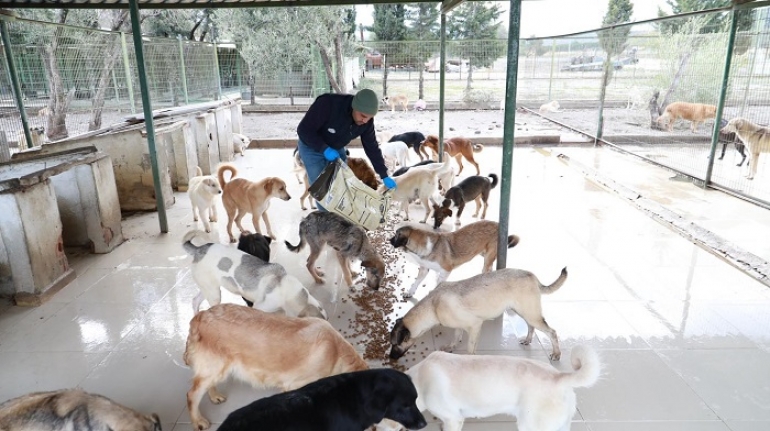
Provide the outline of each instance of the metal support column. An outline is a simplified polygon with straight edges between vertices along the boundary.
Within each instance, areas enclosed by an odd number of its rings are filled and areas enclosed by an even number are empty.
[[[17,106],[19,110],[22,123],[23,131],[27,144],[27,148],[32,148],[33,144],[23,99],[23,93],[18,78],[17,71],[11,48],[10,39],[6,20],[0,18],[0,33],[2,40],[12,86]]]
[[[507,58],[508,62],[507,68],[503,136],[503,158],[500,188],[501,197],[500,202],[498,245],[497,269],[505,268],[507,264],[507,240],[509,227],[510,207],[512,162],[515,127],[517,81],[519,50],[520,20],[521,10],[521,0],[510,0],[509,28]]]
[[[153,178],[160,227],[161,233],[169,233],[168,224],[160,180],[155,135],[153,115],[144,61],[142,34],[139,13],[138,0],[129,0],[129,6],[132,30],[142,101],[149,153]]]
[[[439,142],[438,146],[439,152],[438,156],[439,162],[444,162],[443,158],[444,152],[444,141],[443,137],[444,129],[444,115],[445,93],[445,76],[446,54],[446,14],[441,12],[440,31],[440,84],[439,113],[439,129],[438,136]]]

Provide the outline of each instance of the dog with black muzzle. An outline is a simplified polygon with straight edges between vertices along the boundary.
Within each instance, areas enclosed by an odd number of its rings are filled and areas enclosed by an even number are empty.
[[[306,267],[317,284],[324,284],[323,273],[314,266],[325,244],[331,246],[336,252],[343,275],[348,288],[352,288],[353,284],[350,266],[350,259],[355,258],[360,259],[361,265],[366,272],[366,286],[377,291],[385,274],[385,264],[369,240],[364,229],[334,213],[323,211],[314,211],[303,219],[299,227],[300,243],[295,246],[285,240],[286,245],[290,251],[298,253],[306,244],[311,248]]]
[[[457,226],[461,225],[460,218],[466,203],[475,200],[476,204],[476,210],[472,217],[477,218],[480,210],[483,204],[483,210],[481,215],[481,219],[485,218],[486,213],[488,206],[488,200],[491,190],[498,184],[498,178],[496,174],[492,173],[488,177],[492,179],[490,180],[482,176],[472,176],[467,178],[448,189],[444,195],[445,198],[440,206],[434,204],[433,209],[434,229],[438,229],[446,218],[452,217],[453,212],[451,208],[453,205],[457,210],[455,225]]]

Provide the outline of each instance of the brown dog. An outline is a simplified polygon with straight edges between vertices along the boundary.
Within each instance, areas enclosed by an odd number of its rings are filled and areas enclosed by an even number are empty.
[[[746,178],[752,180],[756,174],[759,162],[759,157],[761,153],[770,153],[770,127],[760,126],[746,119],[740,118],[733,118],[720,131],[724,133],[732,132],[736,134],[745,145],[748,150],[750,156],[749,167],[749,171]]]
[[[351,169],[357,178],[363,182],[366,185],[374,190],[377,190],[379,183],[377,179],[376,174],[372,167],[363,158],[347,157],[347,164]]]
[[[459,167],[459,170],[456,176],[459,176],[463,169],[463,166],[461,161],[463,157],[476,167],[477,171],[476,175],[480,174],[479,166],[474,159],[473,153],[477,153],[483,151],[483,145],[479,144],[473,144],[469,139],[461,137],[454,137],[444,141],[444,151],[448,152],[451,157],[454,157]],[[437,136],[433,135],[428,135],[422,145],[431,149],[437,158],[438,154],[439,141]]]
[[[234,220],[241,233],[247,231],[241,226],[241,221],[247,213],[251,213],[254,227],[257,233],[262,233],[259,223],[260,216],[264,221],[268,235],[274,238],[267,213],[270,198],[279,198],[286,201],[292,198],[287,192],[285,182],[278,177],[269,177],[257,182],[253,182],[242,178],[234,178],[237,174],[237,170],[231,165],[223,165],[218,168],[218,179],[223,191],[222,202],[228,215],[227,231],[232,244],[237,241],[232,232],[232,225]],[[228,170],[231,174],[230,181],[226,183],[224,175]]]
[[[681,118],[692,122],[691,127],[691,132],[696,133],[698,125],[706,120],[715,118],[716,114],[716,106],[706,104],[682,102],[674,102],[666,106],[664,113],[657,120],[659,124],[665,124],[667,121],[667,128],[668,132],[672,132],[675,121]]]
[[[395,112],[395,107],[400,105],[403,111],[408,111],[408,96],[401,94],[392,96],[386,96],[381,100],[390,107],[392,112]]]
[[[232,374],[254,386],[267,387],[276,387],[283,391],[292,390],[321,378],[337,374],[368,369],[368,365],[348,342],[326,320],[310,317],[296,318],[273,314],[235,304],[219,304],[196,314],[191,321],[183,360],[194,372],[192,387],[187,394],[187,404],[194,427],[199,430],[208,429],[211,423],[199,412],[199,404],[206,391],[214,404],[225,402],[226,397],[217,390],[216,385]]]

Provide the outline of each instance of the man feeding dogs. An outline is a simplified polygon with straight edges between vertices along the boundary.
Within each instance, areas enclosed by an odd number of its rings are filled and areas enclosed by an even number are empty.
[[[345,147],[354,139],[360,136],[363,147],[376,172],[382,179],[385,186],[389,189],[397,187],[395,181],[389,177],[386,165],[376,139],[373,118],[378,111],[379,101],[374,91],[364,88],[354,96],[345,94],[325,94],[318,97],[310,107],[297,128],[299,154],[307,172],[309,183],[315,182],[326,166],[339,158],[346,159]],[[318,209],[324,209],[319,204]]]

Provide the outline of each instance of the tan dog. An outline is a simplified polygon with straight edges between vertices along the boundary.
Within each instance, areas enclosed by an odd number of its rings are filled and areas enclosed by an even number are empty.
[[[656,120],[660,125],[667,124],[667,128],[668,132],[672,132],[674,123],[679,119],[688,120],[692,122],[691,127],[691,132],[696,133],[698,125],[706,120],[715,118],[716,114],[716,105],[682,102],[673,102],[666,107],[664,113]]]
[[[408,96],[401,94],[392,96],[386,96],[381,100],[390,107],[392,112],[395,112],[395,107],[400,106],[404,112],[408,111]]]
[[[260,216],[264,221],[268,235],[275,238],[271,228],[267,213],[270,198],[279,198],[287,202],[291,197],[287,192],[285,182],[278,177],[270,177],[254,182],[241,178],[234,178],[238,172],[233,165],[221,165],[218,169],[218,178],[223,191],[222,202],[228,215],[227,231],[232,244],[237,241],[232,232],[233,220],[241,232],[246,232],[240,222],[247,213],[251,213],[254,227],[257,233],[262,233],[259,223]],[[229,182],[225,181],[224,173],[229,171],[232,177]]]
[[[758,125],[746,119],[740,118],[732,118],[725,127],[720,130],[724,133],[733,132],[738,136],[747,148],[750,155],[749,168],[747,179],[753,179],[756,174],[759,162],[759,157],[761,153],[770,153],[770,128]]]
[[[483,273],[490,272],[493,264],[497,258],[497,250],[499,226],[497,222],[483,220],[468,225],[453,232],[440,232],[408,226],[400,227],[390,240],[390,244],[395,248],[403,247],[404,251],[418,262],[419,268],[417,278],[405,296],[412,297],[431,269],[437,272],[438,283],[444,281],[454,269],[479,255],[484,258]],[[519,241],[519,237],[515,235],[508,235],[508,248],[514,247]]]
[[[145,415],[119,404],[104,396],[88,393],[78,389],[66,389],[56,391],[31,393],[12,399],[0,404],[0,430],[7,431],[71,431],[75,430],[94,431],[161,431],[161,423],[157,414]]]
[[[366,160],[362,158],[351,157],[347,157],[347,164],[351,169],[357,178],[366,185],[376,191],[380,184],[379,183],[375,172]]]
[[[38,147],[42,145],[45,141],[45,133],[43,127],[30,127],[30,133],[32,141],[32,147]],[[18,133],[17,144],[19,149],[27,149],[27,142],[26,137],[23,130]]]
[[[217,222],[216,197],[222,194],[222,189],[215,175],[210,175],[204,176],[200,167],[196,166],[196,170],[197,176],[190,178],[187,192],[191,202],[194,219],[197,223],[200,214],[206,232],[211,232],[211,227],[209,222]]]
[[[476,176],[480,174],[479,164],[474,159],[473,153],[477,153],[483,151],[483,145],[479,144],[473,144],[469,139],[461,137],[454,137],[444,141],[444,151],[449,153],[456,161],[459,167],[458,177],[464,168],[461,161],[463,157],[477,168]],[[428,135],[422,145],[430,148],[437,157],[439,145],[438,137],[434,135]]]
[[[540,106],[539,111],[540,114],[558,112],[559,108],[560,110],[560,105],[558,101],[555,100],[544,104]]]
[[[420,222],[425,223],[431,213],[431,198],[434,193],[438,191],[438,169],[428,169],[424,166],[410,168],[406,173],[393,178],[397,185],[392,191],[391,197],[394,202],[401,202],[401,209],[405,214],[404,220],[410,220],[409,211],[409,204],[410,200],[419,200],[422,204],[425,210],[425,216]],[[379,191],[382,193],[386,192],[384,184]]]
[[[246,136],[242,134],[233,132],[233,145],[234,153],[239,154],[242,156],[245,156],[245,150],[250,144],[250,139]]]
[[[225,402],[226,398],[215,386],[231,374],[257,387],[276,387],[283,391],[293,390],[323,377],[367,369],[368,365],[334,327],[324,320],[312,317],[296,318],[267,313],[236,304],[219,304],[195,315],[191,321],[183,360],[194,372],[192,387],[187,394],[187,404],[194,427],[199,430],[208,429],[211,423],[199,412],[199,404],[206,391],[214,404]]]
[[[518,269],[506,268],[454,282],[443,282],[412,308],[401,319],[397,319],[391,333],[391,359],[397,359],[404,355],[416,342],[417,338],[437,325],[455,329],[455,337],[453,342],[441,350],[451,350],[461,341],[463,330],[469,333],[468,346],[468,353],[474,354],[483,322],[501,316],[506,310],[511,309],[525,320],[528,326],[527,336],[519,344],[530,345],[536,327],[547,334],[553,347],[550,360],[559,360],[561,353],[556,332],[549,327],[542,315],[541,295],[555,292],[566,281],[567,271],[565,267],[556,281],[548,286],[542,285],[533,273]]]

